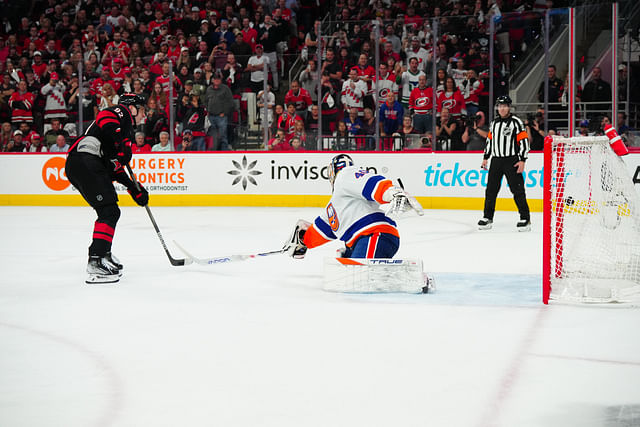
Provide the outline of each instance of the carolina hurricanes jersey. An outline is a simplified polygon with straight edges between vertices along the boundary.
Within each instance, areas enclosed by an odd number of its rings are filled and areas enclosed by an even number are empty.
[[[419,87],[415,87],[411,93],[409,101],[409,108],[413,110],[417,114],[431,114],[433,109],[434,101],[433,92],[432,87],[426,87],[422,89]]]
[[[33,123],[33,115],[32,110],[35,100],[34,94],[28,91],[23,94],[16,90],[10,97],[8,102],[9,106],[12,110],[12,122],[16,123],[24,121],[29,123]]]
[[[288,91],[285,96],[285,105],[291,102],[295,103],[297,111],[305,111],[309,105],[313,104],[310,94],[306,89],[300,88],[297,93],[292,90]]]
[[[114,88],[115,90],[115,82],[112,80],[104,80],[100,77],[97,77],[91,84],[90,89],[90,93],[94,95],[100,95],[102,92],[102,86],[106,83],[107,83],[111,84]]]
[[[155,82],[160,83],[165,93],[169,94],[171,86],[171,78],[172,77],[168,76],[161,75],[156,78]],[[179,78],[174,76],[174,78],[173,76],[174,84],[179,86],[183,84],[182,83]]]
[[[468,85],[464,85],[462,90],[466,104],[470,104],[477,105],[479,104],[479,96],[484,88],[484,86],[481,80],[476,80],[472,83],[469,81]]]
[[[375,68],[369,65],[362,67],[359,65],[357,65],[353,68],[355,68],[360,78],[367,77],[373,79],[375,78],[376,74]],[[365,82],[367,83],[367,89],[369,94],[372,93],[372,86],[373,80],[369,82]]]
[[[114,42],[116,41],[112,41],[108,43],[107,44],[105,48],[105,53],[110,51],[112,47],[116,49],[114,50],[122,49],[125,56],[128,57],[130,53],[131,49],[127,43],[123,41],[121,41],[118,43]]]
[[[397,96],[398,92],[398,86],[396,82],[396,76],[391,73],[387,73],[387,77],[381,77],[378,83],[378,96],[377,98],[379,107],[386,102],[389,93],[392,92]]]
[[[124,68],[121,67],[119,71],[116,72],[112,67],[110,70],[110,77],[113,81],[118,83],[120,87],[122,83],[123,82],[125,77]]]
[[[304,243],[307,247],[312,248],[337,239],[344,241],[347,246],[351,247],[359,237],[373,234],[378,232],[387,233],[399,236],[396,224],[393,220],[386,216],[379,206],[384,203],[382,196],[387,189],[392,186],[391,181],[380,175],[375,174],[357,166],[351,166],[341,170],[336,176],[333,194],[323,213],[317,217],[304,235]]]
[[[466,115],[466,105],[462,93],[458,90],[453,91],[455,92],[450,93],[444,92],[439,95],[437,99],[437,111],[441,112],[443,107],[447,108],[452,116],[457,117],[461,115]]]
[[[278,118],[278,128],[283,129],[287,135],[295,133],[295,124],[296,120],[302,120],[301,117],[296,114],[291,115],[287,112],[285,112]]]
[[[349,109],[352,108],[357,108],[359,115],[362,114],[364,105],[363,103],[363,99],[366,94],[368,90],[367,85],[364,81],[360,80],[353,82],[350,78],[343,83],[341,95],[341,101],[344,106]],[[351,86],[352,82],[354,85],[353,89]]]

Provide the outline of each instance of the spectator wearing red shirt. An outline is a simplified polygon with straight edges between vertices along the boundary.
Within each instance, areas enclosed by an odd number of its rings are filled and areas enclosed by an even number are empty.
[[[156,35],[159,34],[160,28],[164,25],[168,27],[168,20],[163,18],[165,17],[164,16],[162,10],[158,9],[155,12],[155,20],[150,22],[148,26],[148,30],[152,35]]]
[[[413,124],[418,133],[424,134],[428,131],[431,131],[433,123],[432,122],[433,118],[432,114],[434,102],[433,87],[427,87],[427,80],[426,75],[423,74],[419,76],[419,81],[418,86],[411,91],[409,102],[409,109],[413,117]]]
[[[48,152],[47,146],[43,143],[43,139],[38,133],[33,133],[28,141],[24,150],[24,152],[33,152],[31,153],[40,152]]]
[[[388,60],[391,56],[397,62],[401,61],[401,59],[400,55],[393,50],[393,45],[390,41],[386,41],[384,44],[383,51],[381,55],[381,62],[387,63]]]
[[[304,147],[303,146],[303,141],[298,137],[294,136],[289,142],[290,148],[291,146],[291,151],[297,151],[299,152],[306,151]]]
[[[34,93],[27,91],[27,83],[25,80],[21,80],[18,84],[18,90],[14,91],[9,100],[9,106],[12,111],[12,123],[17,124],[21,122],[33,123],[33,114],[32,110],[34,105],[35,100]]]
[[[465,115],[467,114],[465,101],[463,96],[456,86],[453,77],[447,77],[445,83],[445,91],[439,95],[437,99],[437,108],[438,112],[441,112],[443,108],[447,108],[450,114],[453,119],[459,119],[461,115]]]
[[[38,30],[37,25],[31,25],[29,29],[29,36],[24,39],[23,50],[28,50],[30,43],[34,42],[37,50],[44,49],[45,45],[42,35]]]
[[[181,52],[182,47],[178,43],[177,37],[174,35],[168,35],[168,48],[167,55],[169,59],[173,62],[174,66],[176,65]]]
[[[278,3],[279,8],[281,12],[281,19],[290,24],[293,18],[293,11],[290,9],[286,7],[286,0],[279,0]]]
[[[300,87],[300,84],[298,80],[293,80],[291,84],[291,89],[285,94],[285,98],[284,100],[285,104],[294,103],[296,112],[303,120],[307,120],[306,119],[308,108],[313,102],[311,98],[310,93],[305,89]]]
[[[364,106],[366,108],[371,108],[375,110],[375,104],[373,100],[373,96],[375,92],[375,87],[373,84],[376,74],[375,68],[368,64],[368,57],[365,53],[361,53],[359,57],[358,64],[354,68],[357,72],[360,80],[367,84],[367,93],[363,100]]]
[[[283,129],[287,137],[295,132],[295,124],[296,120],[302,120],[296,113],[295,105],[292,101],[287,104],[287,110],[282,114],[278,120],[278,129]]]
[[[257,43],[258,37],[258,33],[256,29],[251,27],[249,18],[243,18],[242,23],[243,27],[241,31],[242,33],[244,42],[249,44],[253,52]]]
[[[423,18],[415,14],[415,7],[411,6],[407,8],[407,12],[404,19],[405,25],[413,25],[415,29],[422,27],[423,23]]]
[[[31,66],[31,67],[38,79],[38,80],[43,76],[47,69],[47,64],[43,62],[42,57],[42,55],[40,51],[35,51],[33,57],[33,62]]]
[[[291,145],[286,141],[285,134],[283,130],[279,128],[276,132],[276,135],[268,143],[268,150],[273,151],[291,151]]]
[[[106,44],[104,55],[108,52],[115,52],[114,56],[122,57],[125,61],[128,58],[131,50],[130,46],[126,42],[122,40],[122,35],[120,31],[116,30],[113,35],[113,41]]]
[[[132,153],[140,153],[151,152],[151,146],[145,142],[145,137],[143,132],[136,132],[135,137],[135,145],[132,146]]]
[[[125,78],[125,71],[123,67],[123,62],[121,58],[115,58],[111,66],[109,76],[111,80],[115,83],[114,88],[117,92],[119,91]]]
[[[169,71],[170,69],[169,62],[164,62],[162,65],[162,74],[156,78],[155,83],[160,83],[164,92],[169,96],[171,88],[171,77]],[[181,86],[182,84],[178,77],[173,75],[174,85]],[[175,98],[175,88],[173,95]]]
[[[101,73],[101,76],[93,80],[90,87],[90,93],[93,95],[100,95],[102,92],[102,87],[105,83],[109,83],[114,87],[115,83],[111,78],[111,68],[107,66],[103,66]]]

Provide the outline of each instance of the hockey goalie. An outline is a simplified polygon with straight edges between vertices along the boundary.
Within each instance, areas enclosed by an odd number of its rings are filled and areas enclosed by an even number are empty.
[[[338,258],[325,259],[324,278],[324,288],[331,291],[350,292],[426,292],[433,288],[433,280],[423,275],[422,262],[418,260],[392,259],[398,250],[400,241],[397,225],[394,219],[409,211],[423,215],[423,209],[415,198],[383,176],[368,171],[355,165],[351,157],[345,154],[339,154],[332,159],[328,168],[329,181],[332,187],[332,197],[323,212],[311,223],[300,219],[283,249],[293,258],[300,259],[304,257],[308,249],[317,247],[333,240],[342,240],[346,246],[339,251]],[[380,208],[385,204],[388,208],[386,213]]]

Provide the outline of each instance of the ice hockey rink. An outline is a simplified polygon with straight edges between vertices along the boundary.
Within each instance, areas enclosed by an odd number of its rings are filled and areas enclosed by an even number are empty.
[[[310,251],[303,261],[280,255],[215,266],[171,267],[144,209],[124,206],[113,249],[126,268],[120,284],[108,286],[85,285],[86,252],[95,218],[90,207],[0,207],[0,427],[287,426],[462,426],[467,427],[640,426],[640,308],[541,304],[542,215],[534,214],[532,233],[517,233],[515,212],[497,212],[493,230],[480,233],[475,226],[481,212],[427,210],[424,217],[409,217],[399,222],[402,239],[398,257],[421,258],[438,283],[435,294],[341,294],[322,291],[322,262],[339,247],[335,243]],[[310,208],[151,207],[174,258],[183,256],[171,241],[175,240],[199,257],[252,253],[279,249],[298,218],[313,219],[319,210]]]

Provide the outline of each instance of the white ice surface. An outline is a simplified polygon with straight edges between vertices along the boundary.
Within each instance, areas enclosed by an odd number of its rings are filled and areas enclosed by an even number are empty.
[[[430,295],[344,295],[321,291],[322,259],[335,254],[336,243],[312,250],[303,261],[277,255],[228,265],[171,267],[143,208],[124,207],[113,247],[126,269],[120,284],[109,286],[84,285],[87,247],[95,218],[91,208],[0,207],[0,426],[5,427],[314,426],[454,426],[475,427],[640,426],[640,309],[541,304],[541,216],[534,215],[532,233],[515,232],[516,213],[497,212],[493,231],[476,231],[479,212],[427,211],[424,217],[404,219],[400,225],[402,240],[399,257],[421,257],[437,281],[437,293]],[[170,241],[175,239],[199,257],[278,250],[298,218],[313,219],[317,209],[153,207],[153,212],[175,258],[182,255]]]

